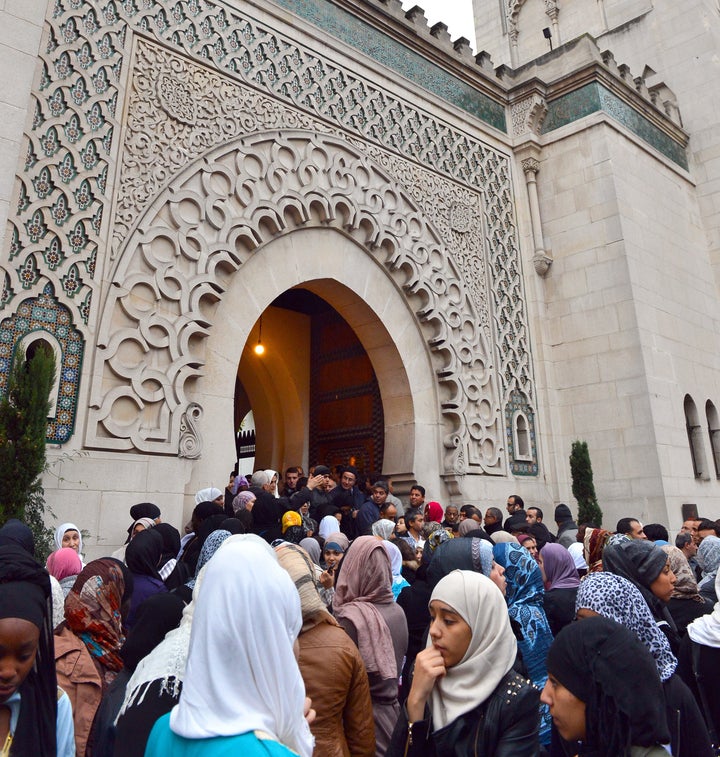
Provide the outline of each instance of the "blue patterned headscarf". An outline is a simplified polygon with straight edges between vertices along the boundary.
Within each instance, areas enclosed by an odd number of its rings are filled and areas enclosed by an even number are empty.
[[[547,679],[546,658],[554,638],[543,608],[544,590],[542,575],[539,566],[526,550],[520,544],[502,543],[493,547],[494,560],[505,568],[505,578],[507,583],[506,596],[509,617],[521,628],[521,637],[517,642],[526,669],[533,684],[538,690],[542,690]],[[547,705],[540,704],[540,740],[542,744],[550,744],[551,717]]]
[[[185,583],[190,589],[194,589],[197,578],[201,570],[216,552],[224,541],[232,535],[228,530],[217,530],[210,533],[204,543],[199,555],[196,569],[195,576]]]

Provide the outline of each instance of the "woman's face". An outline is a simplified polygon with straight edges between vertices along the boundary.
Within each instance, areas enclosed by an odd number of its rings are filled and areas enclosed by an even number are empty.
[[[324,558],[328,569],[336,569],[343,557],[343,553],[333,549],[325,549],[324,552]]]
[[[433,645],[441,654],[446,668],[452,667],[461,661],[466,653],[472,637],[472,630],[462,617],[449,605],[439,600],[433,600],[430,605],[431,622],[429,632]]]
[[[506,580],[504,576],[505,568],[493,560],[491,569],[490,578],[501,591],[504,596],[506,595]]]
[[[537,542],[533,539],[526,539],[523,543],[523,545],[528,551],[534,560],[538,561],[538,556],[539,554],[537,546]]]
[[[540,698],[541,702],[548,705],[554,723],[563,739],[570,741],[576,741],[583,740],[586,735],[586,704],[573,694],[556,679],[553,675],[549,674]]]
[[[277,485],[278,479],[278,478],[277,474],[272,477],[270,484],[271,486],[271,491],[275,491]]]
[[[675,575],[672,571],[668,560],[658,576],[650,585],[651,592],[659,599],[664,602],[669,602],[677,579]]]
[[[133,531],[133,535],[132,533],[133,538],[139,533],[145,530],[145,526],[142,524],[138,524],[134,527]]]
[[[0,704],[6,702],[20,687],[34,665],[39,639],[39,629],[32,623],[24,619],[14,618],[5,618],[0,621]]]
[[[396,524],[396,529],[397,533],[406,533],[406,528],[405,521],[404,517],[401,517],[397,519]]]
[[[78,552],[79,552],[80,542],[80,535],[78,531],[73,529],[69,529],[63,534],[62,543],[62,548],[71,548]]]
[[[299,509],[300,513],[302,513],[302,515],[307,515],[309,511],[309,502],[305,502]]]

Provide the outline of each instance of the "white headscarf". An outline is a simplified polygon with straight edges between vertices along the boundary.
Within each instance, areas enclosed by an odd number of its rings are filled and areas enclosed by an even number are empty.
[[[197,505],[202,502],[209,501],[211,502],[223,495],[222,491],[214,487],[210,487],[198,491],[195,496],[195,504]]]
[[[79,528],[73,523],[68,522],[62,524],[56,528],[54,539],[57,549],[61,549],[63,545],[62,544],[63,537],[66,531],[71,530],[77,531],[79,538],[78,554],[84,567],[85,564],[84,555],[82,554],[83,548],[82,534]]]
[[[692,641],[707,646],[716,648],[720,648],[720,599],[715,604],[713,612],[695,619],[692,623],[687,626],[687,631]],[[715,590],[718,597],[720,598],[720,571],[719,570],[715,578]]]
[[[277,472],[271,469],[267,469],[263,471],[268,477],[268,483],[272,482],[273,477],[277,477],[274,491],[270,492],[274,497],[279,498],[279,494],[278,487],[279,477]]]
[[[587,570],[588,566],[584,558],[584,545],[578,542],[575,542],[568,547],[569,552],[573,558],[576,569],[581,570]]]
[[[499,588],[488,577],[473,571],[455,570],[439,581],[432,593],[430,601],[441,600],[454,609],[472,629],[472,636],[467,651],[459,663],[447,669],[446,675],[438,679],[430,695],[430,703],[434,731],[442,728],[487,700],[503,678],[512,668],[517,652],[517,645],[510,623],[505,600]],[[432,646],[432,638],[428,636],[427,647]]]
[[[170,715],[170,729],[177,735],[192,739],[235,735],[258,730],[267,734],[303,757],[311,757],[313,750],[313,738],[303,714],[305,689],[293,651],[293,643],[303,625],[299,595],[288,573],[278,564],[276,556],[268,554],[268,545],[258,537],[247,538],[242,542],[227,540],[206,566],[205,585],[197,600],[182,695]]]
[[[319,526],[319,534],[325,541],[330,534],[338,532],[339,528],[339,520],[333,515],[328,515],[323,517]]]

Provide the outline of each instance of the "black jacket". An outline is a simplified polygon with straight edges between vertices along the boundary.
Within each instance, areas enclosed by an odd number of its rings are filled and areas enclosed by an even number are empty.
[[[539,727],[539,693],[527,680],[511,670],[501,681],[489,698],[483,703],[443,728],[433,732],[430,718],[413,723],[412,744],[408,743],[408,722],[406,710],[402,708],[386,757],[509,757],[536,757],[540,752],[538,733]]]

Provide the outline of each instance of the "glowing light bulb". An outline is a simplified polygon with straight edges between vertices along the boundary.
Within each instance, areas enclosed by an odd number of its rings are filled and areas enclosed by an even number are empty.
[[[262,343],[258,342],[254,348],[254,350],[255,354],[259,355],[259,356],[264,354],[265,350],[265,349]]]

